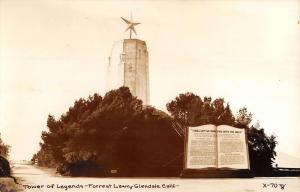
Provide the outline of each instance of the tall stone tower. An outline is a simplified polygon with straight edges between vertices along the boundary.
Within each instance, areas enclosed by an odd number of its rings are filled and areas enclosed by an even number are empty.
[[[149,71],[148,54],[146,42],[138,39],[132,39],[132,30],[136,34],[134,26],[141,23],[135,23],[126,19],[122,18],[128,25],[128,27],[125,31],[130,30],[130,39],[123,39],[123,51],[120,58],[121,60],[120,64],[121,66],[119,67],[123,73],[122,75],[123,85],[129,88],[132,94],[143,101],[143,104],[149,104]]]
[[[143,101],[143,104],[149,104],[149,75],[148,54],[146,42],[138,39],[124,39],[123,44],[123,52],[121,56],[121,63],[123,66],[124,75],[123,73],[123,85],[129,87],[132,94]]]

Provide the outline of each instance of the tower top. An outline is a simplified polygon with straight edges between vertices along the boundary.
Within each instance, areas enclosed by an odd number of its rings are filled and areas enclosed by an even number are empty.
[[[131,19],[130,20],[124,19],[126,18],[121,17],[122,20],[127,23],[128,27],[126,28],[125,32],[129,30],[130,30],[130,38],[131,40],[132,32],[132,31],[137,35],[135,28],[136,24],[137,25],[141,23],[137,23],[133,22],[132,16],[131,14]]]

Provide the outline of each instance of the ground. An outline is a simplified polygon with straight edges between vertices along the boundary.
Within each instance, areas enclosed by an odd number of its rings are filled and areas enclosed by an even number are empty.
[[[170,178],[96,178],[64,177],[57,175],[53,169],[45,169],[28,164],[14,164],[13,169],[13,174],[23,186],[23,188],[26,187],[25,191],[33,192],[50,191],[56,192],[65,191],[94,191],[105,192],[118,191],[122,192],[124,191],[141,192],[146,191],[161,192],[159,191],[168,192],[195,192],[199,191],[220,192],[275,192],[279,191],[290,192],[300,191],[300,177],[280,178],[262,178],[240,179],[192,179]],[[0,182],[1,183],[8,179],[1,179]],[[152,187],[150,189],[146,187]]]

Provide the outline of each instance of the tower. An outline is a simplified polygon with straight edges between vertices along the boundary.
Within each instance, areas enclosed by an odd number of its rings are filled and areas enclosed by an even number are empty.
[[[126,32],[129,28],[130,32],[130,39],[123,39],[123,51],[120,58],[121,60],[120,64],[121,64],[120,68],[122,69],[123,73],[123,85],[129,88],[132,94],[143,101],[143,104],[149,104],[149,71],[148,54],[146,42],[138,39],[131,39],[132,31],[136,34],[134,26],[141,23],[135,23],[122,18],[128,25]]]
[[[132,94],[143,101],[144,104],[149,104],[149,73],[148,58],[148,54],[146,42],[138,39],[124,39],[123,44],[123,52],[121,56],[121,62],[124,68],[123,71],[123,85],[129,88]]]

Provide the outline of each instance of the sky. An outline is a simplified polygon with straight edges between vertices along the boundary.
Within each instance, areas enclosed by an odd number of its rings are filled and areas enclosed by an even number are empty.
[[[120,17],[130,18],[131,12],[135,21],[143,23],[137,26],[137,38],[146,41],[149,53],[150,101],[151,105],[166,111],[165,105],[181,93],[192,92],[202,97],[207,96],[214,98],[223,97],[230,105],[235,115],[240,107],[246,107],[253,115],[253,123],[258,121],[268,134],[275,134],[279,143],[276,149],[296,157],[300,157],[299,127],[300,123],[300,56],[300,2],[296,0],[257,0],[169,1],[120,1],[72,0],[58,1],[0,0],[0,130],[2,139],[11,146],[11,159],[30,159],[33,153],[38,152],[41,132],[47,130],[46,123],[48,114],[52,114],[58,119],[76,100],[97,93],[104,95],[106,86],[106,72],[108,60],[113,43],[128,37],[128,33],[124,32],[126,25]]]

